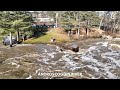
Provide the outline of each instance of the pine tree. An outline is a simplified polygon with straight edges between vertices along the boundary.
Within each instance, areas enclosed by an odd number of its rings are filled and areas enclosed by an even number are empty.
[[[18,32],[17,33],[17,42],[19,39],[18,40],[19,36],[19,32],[24,32],[29,29],[30,29],[30,28],[32,24],[32,17],[30,13],[23,11],[1,11],[0,14],[0,34],[6,34],[10,33],[10,38],[11,36],[10,42],[10,46],[12,46],[12,33]],[[24,33],[23,34],[24,36]]]
[[[14,21],[12,23],[12,27],[17,33],[17,42],[19,42],[19,32],[24,32],[22,33],[23,35],[23,39],[24,41],[25,31],[29,29],[30,29],[30,28],[32,25],[32,20],[33,22],[31,14],[27,12],[21,11],[15,11],[13,12],[14,16]]]
[[[12,21],[13,17],[10,11],[2,11],[4,12],[0,12],[0,22],[1,20],[0,25],[1,34],[8,34],[9,32],[10,36],[10,47],[12,47],[12,34],[14,31],[12,27],[11,29],[12,25]]]

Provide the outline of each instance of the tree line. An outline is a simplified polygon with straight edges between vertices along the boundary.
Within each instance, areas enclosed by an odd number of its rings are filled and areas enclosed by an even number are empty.
[[[86,30],[86,34],[90,28],[95,27],[100,27],[98,28],[106,31],[109,31],[113,33],[115,33],[115,32],[120,30],[120,11],[102,11],[104,12],[100,11],[51,11],[53,12],[49,11],[48,13],[54,18],[58,25],[56,26],[63,27],[67,30],[71,30],[71,29],[76,27],[78,31],[77,31],[79,35],[79,29],[80,27],[84,27]],[[57,14],[57,18],[56,16]]]
[[[46,15],[54,19],[55,28],[56,27],[60,27],[65,28],[65,29],[68,33],[69,37],[72,30],[76,30],[76,33],[79,37],[80,33],[80,27],[85,28],[86,32],[87,35],[89,31],[89,30],[94,27],[99,27],[97,28],[102,29],[106,31],[111,31],[109,32],[115,33],[115,32],[120,30],[120,11],[103,11],[101,14],[101,11],[48,11],[38,12],[34,11],[36,14],[43,13],[45,17]],[[7,35],[9,34],[12,39],[12,35],[16,35],[17,37],[17,42],[19,42],[19,37],[21,33],[22,36],[24,41],[24,37],[25,35],[30,36],[32,35],[32,30],[38,30],[32,27],[33,23],[34,20],[31,12],[25,11],[0,11],[0,34],[3,35]],[[10,43],[12,43],[11,41]]]

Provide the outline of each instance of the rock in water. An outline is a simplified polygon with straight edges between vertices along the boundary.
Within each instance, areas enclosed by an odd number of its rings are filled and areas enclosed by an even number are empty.
[[[77,45],[72,45],[71,47],[72,51],[77,52],[79,52],[79,46]]]
[[[113,50],[118,51],[120,50],[120,45],[118,44],[110,44],[110,48]]]

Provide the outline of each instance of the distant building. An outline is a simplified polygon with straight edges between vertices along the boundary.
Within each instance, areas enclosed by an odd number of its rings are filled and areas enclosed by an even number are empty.
[[[51,25],[54,25],[54,19],[50,17],[47,13],[47,11],[28,11],[32,14],[34,21],[33,23],[36,25],[49,25],[47,26]]]

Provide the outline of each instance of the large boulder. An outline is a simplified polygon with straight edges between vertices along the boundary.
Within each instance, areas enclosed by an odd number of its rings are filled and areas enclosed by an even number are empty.
[[[79,52],[79,46],[77,45],[72,45],[71,47],[72,51],[77,52]]]
[[[110,48],[113,50],[118,51],[120,50],[120,45],[118,44],[110,44],[109,47]]]
[[[3,44],[6,45],[10,45],[10,36],[7,36],[3,38]],[[12,37],[12,44],[16,44],[17,43],[17,39],[14,37]]]

